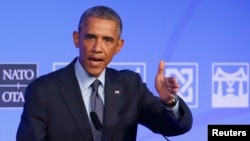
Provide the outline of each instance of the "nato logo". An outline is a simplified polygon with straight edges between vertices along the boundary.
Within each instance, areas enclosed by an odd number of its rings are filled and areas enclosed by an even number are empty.
[[[146,63],[142,62],[137,62],[139,63],[133,62],[112,62],[107,66],[118,70],[127,69],[131,70],[139,74],[140,74],[141,78],[142,76],[142,81],[145,82],[146,82]]]
[[[190,108],[197,108],[198,106],[198,64],[196,63],[166,63],[165,66],[165,76],[170,77],[170,76],[175,77],[177,78],[178,82],[180,85],[179,91],[177,94],[187,103]]]
[[[233,108],[248,107],[249,105],[249,64],[247,63],[213,63],[212,66],[212,107],[216,108],[217,107],[229,107]]]
[[[15,108],[22,107],[24,102],[24,96],[25,90],[28,84],[36,78],[37,78],[37,64],[19,64],[15,63],[17,64],[0,64],[0,75],[1,79],[0,80],[0,107],[3,108]]]

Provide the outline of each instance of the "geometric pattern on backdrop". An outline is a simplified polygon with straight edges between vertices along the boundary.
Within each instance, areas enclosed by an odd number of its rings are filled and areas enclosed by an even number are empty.
[[[249,63],[245,63],[241,62],[243,63],[213,63],[212,66],[212,107],[215,108],[238,108],[249,107]]]
[[[127,69],[131,70],[139,74],[140,74],[141,78],[142,76],[142,81],[145,82],[146,82],[146,63],[144,62],[112,62],[107,66],[118,70]]]
[[[54,71],[64,67],[70,63],[68,62],[54,62],[52,67],[52,71]]]
[[[165,63],[165,76],[169,77],[170,76],[176,77],[180,86],[178,93],[179,96],[187,103],[190,108],[198,108],[198,63],[192,63],[194,62],[187,63],[189,62],[178,63],[169,62]]]

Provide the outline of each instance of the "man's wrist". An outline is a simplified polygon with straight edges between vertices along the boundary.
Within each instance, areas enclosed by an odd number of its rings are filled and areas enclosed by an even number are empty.
[[[179,99],[179,96],[176,94],[175,93],[173,100],[172,98],[172,102],[170,103],[165,103],[165,105],[167,108],[171,108],[175,106],[177,103]]]

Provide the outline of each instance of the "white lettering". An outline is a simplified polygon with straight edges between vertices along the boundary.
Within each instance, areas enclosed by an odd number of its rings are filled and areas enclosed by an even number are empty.
[[[218,133],[218,129],[212,129],[212,136],[219,136]]]
[[[25,80],[23,79],[29,80],[33,79],[35,75],[34,71],[31,69],[10,69],[6,70],[3,70],[3,80],[9,79],[10,80]]]
[[[5,91],[2,95],[2,100],[5,102],[24,102],[24,97],[22,92],[20,91],[21,92],[17,91],[9,92],[10,91]]]
[[[225,131],[220,131],[217,129],[212,129],[212,136],[246,136],[247,135],[246,131],[233,131],[232,129]]]

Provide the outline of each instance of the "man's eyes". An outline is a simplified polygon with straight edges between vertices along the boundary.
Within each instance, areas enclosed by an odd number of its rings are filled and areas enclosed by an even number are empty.
[[[86,35],[85,38],[91,40],[93,40],[95,37],[96,36],[90,35]]]
[[[103,37],[102,40],[104,40],[106,42],[112,43],[114,40],[112,37]],[[85,35],[85,39],[91,40],[95,40],[97,37],[93,35]]]
[[[106,37],[103,39],[107,42],[113,42],[113,38],[107,37]]]

